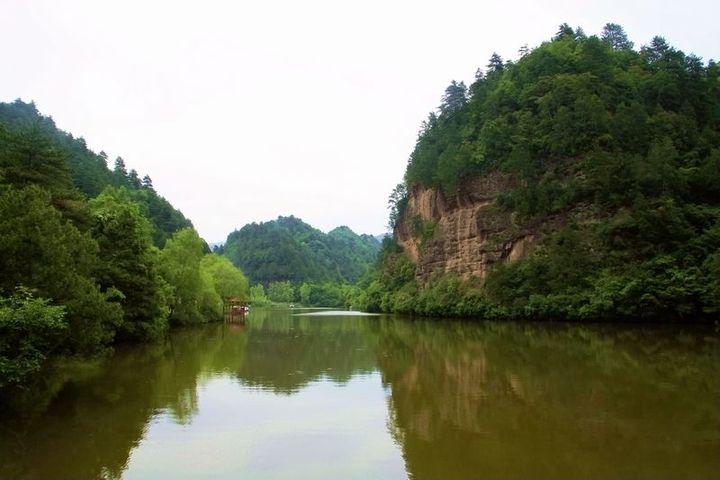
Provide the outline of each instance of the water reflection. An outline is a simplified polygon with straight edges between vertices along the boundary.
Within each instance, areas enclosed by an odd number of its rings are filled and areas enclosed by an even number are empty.
[[[386,319],[380,322],[378,357],[384,381],[391,387],[392,432],[402,445],[408,469],[416,479],[437,478],[714,478],[720,474],[720,360],[717,339],[684,334],[677,339],[665,332],[644,332],[625,327],[594,329],[572,326],[486,324],[470,328],[464,323],[444,324]]]
[[[0,432],[0,478],[74,479],[95,478],[153,478],[173,471],[173,478],[198,478],[197,471],[174,471],[183,459],[173,455],[191,458],[196,468],[201,462],[182,446],[173,453],[152,443],[159,434],[165,446],[177,441],[203,451],[203,445],[194,443],[187,432],[198,432],[206,445],[215,445],[217,453],[223,451],[214,441],[225,433],[229,444],[238,445],[251,440],[250,449],[284,423],[289,428],[272,433],[273,445],[265,445],[263,456],[281,447],[308,449],[307,438],[312,438],[316,449],[340,441],[362,450],[372,437],[374,444],[384,445],[399,460],[388,471],[402,469],[402,459],[386,431],[386,395],[375,372],[375,358],[360,318],[328,318],[292,317],[289,311],[255,310],[244,325],[214,325],[175,332],[165,344],[119,348],[114,356],[91,367],[76,369],[41,411],[29,411],[21,418],[4,418]],[[254,469],[258,478],[267,478],[270,471],[279,469],[275,458],[269,464],[249,457],[242,465],[243,472]],[[237,450],[233,448],[227,452],[227,477],[238,474]],[[303,467],[289,464],[288,478],[297,478]],[[365,430],[348,426],[355,418],[367,421]],[[329,479],[347,473],[336,468],[324,471]],[[353,400],[375,406],[377,412],[352,404]],[[165,470],[147,466],[165,458]],[[359,474],[371,472],[365,464],[353,467]],[[293,452],[281,451],[284,460],[294,457]],[[343,397],[338,395],[337,387],[346,387]],[[364,443],[347,437],[365,436]],[[307,478],[312,478],[316,468],[307,470]],[[246,434],[253,423],[256,427],[251,436]],[[299,414],[308,421],[298,426]],[[207,403],[205,410],[200,407],[202,397]],[[342,399],[346,404],[338,405],[333,399]],[[354,376],[359,381],[347,385]],[[329,421],[340,425],[324,425]]]
[[[247,327],[251,331],[247,352],[241,367],[235,373],[237,378],[250,385],[280,393],[290,394],[296,392],[311,381],[324,377],[340,383],[346,382],[355,374],[372,372],[375,368],[375,357],[372,346],[365,335],[367,319],[355,317],[326,318],[293,316],[288,312],[281,313],[273,310],[258,310],[248,317]]]
[[[720,475],[720,348],[716,335],[701,331],[645,330],[619,326],[599,327],[412,321],[389,317],[293,317],[289,312],[255,310],[244,325],[215,325],[176,332],[163,344],[119,349],[110,359],[57,375],[57,388],[22,417],[7,418],[0,423],[0,478],[224,478],[573,478],[712,478]]]
[[[188,423],[197,410],[197,391],[204,367],[212,362],[215,351],[220,349],[224,332],[220,325],[205,329],[189,330],[176,333],[164,344],[119,349],[113,357],[88,371],[82,370],[68,380],[43,413],[30,412],[29,418],[7,419],[4,424],[5,430],[0,436],[0,478],[74,479],[95,478],[119,478],[128,461],[130,450],[141,442],[149,420],[159,412],[166,412],[179,423]]]

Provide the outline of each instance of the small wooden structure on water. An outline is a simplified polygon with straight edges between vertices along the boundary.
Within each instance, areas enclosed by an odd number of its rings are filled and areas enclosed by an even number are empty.
[[[247,303],[238,297],[229,297],[225,299],[223,309],[224,317],[226,322],[237,323],[235,322],[244,323],[245,321],[245,316],[249,310],[249,307]]]

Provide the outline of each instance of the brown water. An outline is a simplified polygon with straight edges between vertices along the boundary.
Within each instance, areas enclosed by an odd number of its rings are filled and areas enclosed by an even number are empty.
[[[0,427],[0,478],[5,479],[253,479],[467,479],[482,478],[695,479],[720,477],[720,344],[716,333],[672,327],[651,330],[628,326],[541,325],[415,321],[391,317],[292,316],[289,311],[252,311],[245,326],[217,324],[175,332],[165,344],[122,348],[105,361],[59,371],[27,414],[4,420]]]

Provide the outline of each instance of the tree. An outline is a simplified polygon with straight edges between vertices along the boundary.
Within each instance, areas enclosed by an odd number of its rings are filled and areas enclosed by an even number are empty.
[[[293,301],[294,297],[294,289],[292,284],[288,281],[284,281],[282,282],[273,282],[269,284],[267,294],[269,299],[274,302],[283,303],[289,303]]]
[[[185,228],[174,234],[167,242],[161,253],[161,268],[163,276],[171,288],[170,303],[170,320],[179,324],[201,323],[209,320],[217,311],[216,306],[221,300],[212,283],[212,276],[207,272],[203,275],[200,267],[203,256],[203,242],[194,229],[190,228]]]
[[[606,43],[616,50],[628,50],[632,49],[634,45],[633,42],[629,41],[623,27],[614,23],[607,23],[603,29],[601,37],[602,41]]]
[[[142,214],[139,205],[133,201],[125,188],[108,187],[96,198],[90,201],[90,208],[94,221],[92,232],[100,248],[101,265],[98,270],[98,280],[103,288],[114,293],[117,300],[123,307],[123,321],[118,330],[120,339],[142,340],[159,338],[167,329],[166,284],[160,276],[158,250],[152,245],[151,226],[149,222]]]
[[[117,178],[118,177],[124,179],[127,177],[128,173],[126,168],[125,163],[122,157],[118,156],[115,161],[114,166],[114,172]]]
[[[35,298],[30,291],[20,287],[10,298],[0,297],[0,392],[10,386],[22,385],[28,381],[28,377],[40,371],[45,365],[51,352],[58,347],[68,326],[65,320],[65,308],[61,306],[53,306],[48,299]]]
[[[68,328],[61,346],[63,351],[78,354],[94,353],[103,348],[113,339],[116,328],[122,320],[122,312],[119,305],[108,301],[108,293],[101,292],[94,280],[99,266],[98,245],[87,232],[81,232],[56,209],[50,204],[50,194],[36,185],[19,190],[7,187],[0,187],[0,270],[0,294],[12,295],[20,284],[33,290],[37,296],[50,299],[53,305],[65,305]]]
[[[467,101],[467,88],[463,82],[456,82],[454,79],[446,89],[441,101],[440,110],[442,114],[446,115],[454,113],[464,106]]]
[[[154,192],[154,189],[152,181],[150,176],[149,175],[145,175],[142,180],[142,187],[146,189],[150,190]]]
[[[420,130],[418,136],[418,142],[420,142],[424,136],[430,132],[434,127],[438,125],[439,121],[437,114],[433,111],[428,114],[428,118],[422,121]]]
[[[406,185],[403,183],[399,183],[393,190],[388,200],[388,207],[390,211],[389,215],[388,228],[393,231],[398,220],[402,215],[407,205],[408,198]]]
[[[646,57],[648,64],[653,64],[664,58],[672,49],[671,48],[663,37],[659,36],[655,36],[651,41],[650,45],[643,46],[641,49],[641,53]]]
[[[299,288],[298,291],[301,304],[305,306],[311,305],[311,294],[313,289],[311,285],[307,283],[303,283]]]
[[[335,283],[309,284],[304,282],[299,289],[299,297],[302,304],[306,306],[339,307],[345,307],[349,305],[349,298],[355,295],[357,292],[352,290],[351,286],[345,285],[339,285]]]
[[[201,261],[201,270],[206,272],[211,276],[215,290],[221,298],[237,297],[244,301],[250,300],[249,283],[244,274],[225,257],[214,254],[206,254]]]
[[[164,198],[158,195],[153,189],[143,188],[129,190],[128,193],[133,200],[140,205],[143,213],[151,222],[153,229],[153,242],[157,247],[162,248],[167,240],[176,232],[184,228],[192,228],[192,224],[180,211],[176,209]]]
[[[561,39],[565,37],[575,37],[575,33],[571,26],[565,22],[558,27],[558,30],[554,38],[556,40]]]
[[[492,74],[498,73],[503,71],[505,65],[503,60],[501,56],[497,53],[493,52],[488,62],[487,69],[487,74],[488,76]]]
[[[266,295],[264,286],[261,284],[257,284],[252,286],[249,290],[250,296],[250,303],[255,306],[259,306],[266,305],[270,302]]]
[[[669,138],[665,137],[651,143],[647,156],[646,161],[639,164],[638,169],[638,186],[645,195],[650,196],[664,196],[668,194],[673,190],[678,190],[681,183],[676,163],[678,153],[672,142]]]
[[[135,188],[141,188],[142,185],[138,174],[136,170],[135,169],[131,169],[127,177],[130,187]]]
[[[200,277],[200,290],[197,302],[199,311],[202,316],[202,321],[218,320],[222,319],[224,302],[223,299],[216,289],[215,280],[210,271],[203,269],[202,264],[199,271]]]
[[[67,163],[64,155],[58,149],[53,146],[52,141],[40,122],[35,121],[30,124],[17,127],[0,127],[0,181],[20,188],[31,185],[37,185],[50,191],[54,200],[60,200],[76,197]]]

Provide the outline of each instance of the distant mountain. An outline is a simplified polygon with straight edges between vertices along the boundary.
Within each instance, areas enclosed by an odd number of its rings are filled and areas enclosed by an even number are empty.
[[[273,221],[249,224],[231,233],[221,251],[254,282],[267,283],[276,281],[307,282],[341,281],[354,282],[359,279],[375,259],[381,243],[371,235],[358,235],[346,226],[337,227],[326,234],[293,216],[281,217]]]

